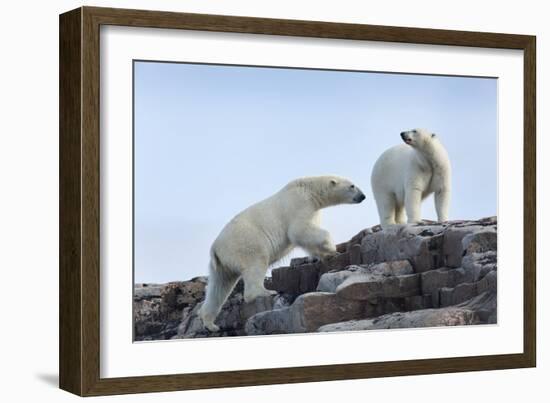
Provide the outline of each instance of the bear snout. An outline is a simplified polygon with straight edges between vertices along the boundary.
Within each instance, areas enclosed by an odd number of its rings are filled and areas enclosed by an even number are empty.
[[[362,193],[357,194],[354,198],[353,200],[357,203],[361,203],[364,199],[365,201],[366,196],[361,192]]]
[[[402,139],[405,143],[410,145],[412,141],[412,139],[408,134],[407,132],[401,132],[400,135]]]

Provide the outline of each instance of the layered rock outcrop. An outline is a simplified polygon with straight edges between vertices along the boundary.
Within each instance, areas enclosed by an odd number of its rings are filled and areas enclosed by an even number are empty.
[[[234,290],[216,321],[220,328],[220,332],[212,333],[205,330],[196,316],[196,312],[203,298],[207,279],[202,277],[188,281],[156,285],[137,284],[134,293],[134,320],[135,340],[275,334],[464,325],[496,323],[497,267],[497,222],[495,217],[472,221],[454,221],[441,224],[430,222],[417,225],[406,225],[383,229],[377,226],[362,231],[348,242],[338,245],[338,254],[324,262],[303,258],[293,259],[289,266],[272,269],[272,278],[266,278],[266,288],[277,291],[277,295],[258,299],[251,303],[243,303],[241,282]]]

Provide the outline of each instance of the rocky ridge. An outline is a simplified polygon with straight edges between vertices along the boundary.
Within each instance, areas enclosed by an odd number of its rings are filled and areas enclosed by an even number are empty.
[[[216,321],[220,328],[220,332],[212,333],[205,330],[195,314],[204,297],[207,277],[198,277],[188,281],[163,284],[136,284],[134,292],[134,337],[135,341],[204,337],[234,336],[423,327],[486,324],[496,323],[497,283],[497,221],[495,216],[474,221],[455,221],[443,223],[426,222],[416,225],[401,225],[386,229],[376,226],[362,231],[349,241],[338,246],[338,254],[324,262],[303,258],[293,259],[289,266],[272,269],[272,277],[265,279],[265,287],[278,293],[271,297],[259,298],[251,303],[245,303],[242,296],[243,286],[241,281],[229,297]]]

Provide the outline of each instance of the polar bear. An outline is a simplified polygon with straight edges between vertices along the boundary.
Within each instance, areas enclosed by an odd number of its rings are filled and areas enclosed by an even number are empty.
[[[349,180],[336,176],[320,176],[316,177],[306,177],[294,180],[272,196],[246,209],[233,218],[223,229],[212,245],[210,252],[209,276],[205,299],[197,314],[210,332],[220,330],[214,321],[229,294],[241,276],[244,281],[244,300],[249,303],[258,297],[270,295],[274,292],[264,289],[264,279],[268,266],[284,257],[296,246],[301,247],[314,257],[323,259],[337,252],[329,233],[320,227],[320,209],[340,204],[353,204],[362,202],[365,198],[363,192]]]
[[[377,160],[372,171],[371,182],[373,193],[377,206],[382,227],[386,227],[393,224],[416,223],[421,220],[421,201],[433,193],[438,221],[447,221],[451,192],[451,166],[447,152],[436,135],[424,129],[416,129],[399,133],[405,144],[395,146],[385,151]]]

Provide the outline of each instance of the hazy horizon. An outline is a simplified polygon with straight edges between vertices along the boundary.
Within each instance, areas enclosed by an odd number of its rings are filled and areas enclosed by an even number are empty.
[[[213,65],[153,62],[134,62],[134,210],[135,282],[160,283],[185,280],[208,273],[209,247],[225,224],[238,212],[276,192],[292,179],[302,176],[334,174],[351,178],[364,192],[367,198],[362,204],[331,207],[323,211],[323,227],[330,231],[336,243],[346,241],[362,229],[378,224],[378,215],[370,187],[371,169],[378,156],[388,148],[401,142],[400,131],[424,126],[437,134],[449,153],[453,170],[450,219],[474,219],[497,214],[497,79],[480,78]],[[422,204],[422,218],[436,219],[432,197]]]

